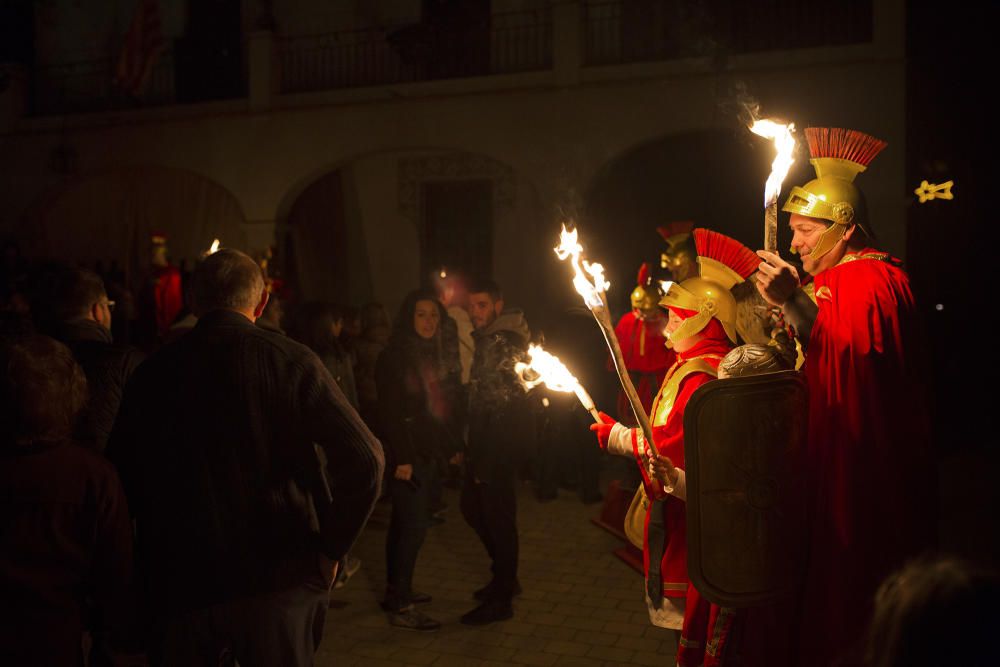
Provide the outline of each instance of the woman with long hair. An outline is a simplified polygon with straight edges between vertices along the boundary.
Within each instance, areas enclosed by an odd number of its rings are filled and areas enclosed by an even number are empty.
[[[392,513],[386,542],[387,584],[383,606],[392,625],[420,631],[437,630],[440,623],[415,609],[414,605],[429,602],[430,596],[413,591],[412,580],[418,553],[424,541],[429,523],[428,500],[442,459],[456,459],[462,447],[460,438],[461,402],[460,366],[456,355],[450,353],[442,339],[442,323],[447,314],[433,292],[418,290],[408,294],[401,306],[388,343],[377,364],[376,375],[380,424],[391,477],[388,485],[392,502]]]

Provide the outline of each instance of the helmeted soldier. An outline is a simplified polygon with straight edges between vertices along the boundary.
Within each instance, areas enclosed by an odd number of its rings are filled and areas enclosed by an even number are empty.
[[[928,428],[924,420],[924,377],[920,370],[918,314],[905,272],[890,255],[877,249],[865,199],[854,180],[886,146],[885,142],[858,131],[835,128],[807,128],[806,133],[817,178],[792,189],[783,210],[791,213],[792,251],[801,255],[803,268],[814,277],[815,303],[804,295],[797,271],[775,253],[762,252],[758,286],[766,301],[782,308],[788,322],[796,327],[805,347],[805,372],[809,389],[809,434],[803,469],[809,530],[805,585],[799,601],[796,632],[799,664],[831,664],[859,646],[878,582],[927,545],[927,519],[934,516]]]
[[[661,252],[661,268],[670,271],[673,282],[680,282],[698,275],[697,252],[692,232],[694,225],[691,221],[675,221],[657,228],[667,247]]]
[[[631,310],[620,319],[615,328],[615,333],[622,349],[625,365],[629,372],[644,409],[648,412],[667,370],[675,362],[675,353],[668,348],[664,333],[667,323],[666,312],[658,306],[662,295],[654,281],[650,265],[644,262],[640,268],[637,277],[637,284],[630,296]],[[634,416],[627,398],[622,390],[618,400],[618,414],[621,421],[634,425]]]
[[[634,458],[640,470],[648,503],[643,542],[647,606],[653,625],[681,630],[678,665],[723,665],[726,640],[732,624],[732,611],[707,602],[688,581],[684,486],[665,486],[649,474],[649,456],[659,451],[681,468],[684,464],[684,412],[688,399],[700,387],[715,379],[719,363],[737,342],[736,315],[737,307],[731,289],[753,273],[758,263],[753,252],[729,237],[702,228],[691,232],[697,251],[698,276],[666,284],[660,305],[668,310],[668,339],[678,358],[668,372],[652,407],[650,418],[655,448],[645,441],[641,429],[630,429],[602,414],[605,423],[592,426],[602,446],[613,453]]]

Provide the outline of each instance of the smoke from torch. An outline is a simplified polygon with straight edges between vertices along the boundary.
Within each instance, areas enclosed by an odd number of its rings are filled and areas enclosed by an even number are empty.
[[[765,236],[764,249],[771,252],[777,252],[777,202],[781,189],[781,185],[794,161],[794,151],[796,143],[793,136],[794,129],[794,123],[782,124],[770,119],[762,119],[755,121],[749,129],[757,135],[773,140],[777,154],[772,164],[772,170],[766,182],[764,199],[765,215]]]

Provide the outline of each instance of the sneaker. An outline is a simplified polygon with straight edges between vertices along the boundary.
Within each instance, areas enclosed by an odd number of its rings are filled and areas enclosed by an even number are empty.
[[[492,597],[495,589],[495,582],[492,581],[483,587],[474,591],[473,596],[475,600],[486,601]],[[514,589],[511,597],[519,595],[523,592],[519,582],[515,582]]]
[[[404,629],[422,632],[430,632],[438,630],[442,624],[421,612],[416,610],[412,604],[398,611],[389,613],[389,622],[392,626]]]
[[[415,591],[411,593],[409,606],[427,604],[433,601],[431,595],[424,593]],[[397,605],[393,600],[397,598],[391,598],[387,595],[379,604],[382,609],[391,614]]]
[[[492,623],[511,619],[513,616],[513,611],[510,604],[491,600],[482,604],[464,615],[460,618],[460,622],[465,625],[476,626],[486,625]]]

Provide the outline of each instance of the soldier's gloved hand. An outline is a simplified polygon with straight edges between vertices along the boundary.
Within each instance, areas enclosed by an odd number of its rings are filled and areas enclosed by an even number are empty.
[[[598,413],[603,423],[595,423],[590,425],[590,429],[595,433],[599,441],[600,446],[603,451],[607,449],[612,428],[617,422],[615,419],[603,412]]]

